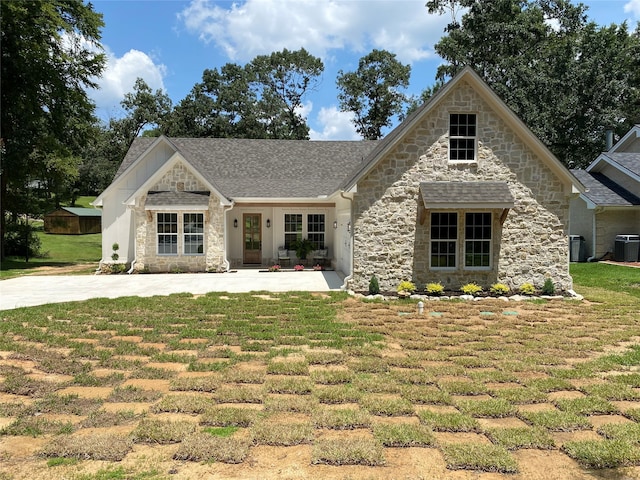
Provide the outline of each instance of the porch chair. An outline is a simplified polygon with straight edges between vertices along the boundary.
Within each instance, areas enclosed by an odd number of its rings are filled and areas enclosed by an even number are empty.
[[[329,249],[325,248],[324,249],[320,249],[315,251],[313,254],[313,264],[315,265],[320,264],[318,265],[326,266],[326,264],[328,260],[328,250]]]
[[[290,257],[287,249],[283,247],[279,247],[278,250],[278,262],[281,266],[285,266],[282,264],[286,261],[288,266],[290,262]]]

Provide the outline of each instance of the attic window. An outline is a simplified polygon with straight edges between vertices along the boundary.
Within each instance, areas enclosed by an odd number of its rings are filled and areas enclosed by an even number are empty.
[[[457,113],[455,114],[450,114],[449,143],[449,160],[452,162],[472,162],[476,161],[476,114],[465,114]]]

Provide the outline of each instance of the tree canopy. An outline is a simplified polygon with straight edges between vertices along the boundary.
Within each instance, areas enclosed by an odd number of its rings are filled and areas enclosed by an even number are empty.
[[[371,53],[361,58],[356,72],[349,72],[339,71],[337,81],[339,91],[338,98],[341,111],[346,112],[352,112],[354,116],[353,122],[357,131],[364,139],[375,140],[383,137],[382,128],[391,126],[393,116],[401,114],[407,97],[399,90],[408,87],[411,69],[410,65],[404,65],[396,59],[396,55],[385,50],[374,49]]]
[[[453,76],[466,65],[471,66],[559,159],[570,167],[587,166],[605,147],[605,130],[614,128],[620,136],[635,122],[640,121],[640,27],[634,32],[629,32],[626,24],[601,27],[587,20],[586,7],[563,0],[433,0],[426,3],[428,12],[441,14],[463,6],[468,9],[459,22],[454,14],[445,35],[435,46],[436,51],[446,62],[438,68],[437,79],[441,81]]]
[[[63,190],[65,182],[73,181],[77,177],[80,154],[95,120],[93,116],[94,106],[86,94],[86,87],[95,87],[94,79],[102,72],[105,60],[100,44],[102,16],[94,11],[92,6],[79,0],[28,1],[0,1],[1,43],[1,77],[0,136],[2,140],[0,218],[2,222],[2,258],[5,252],[6,212],[11,212],[10,222],[17,222],[19,215],[36,211],[38,207],[31,201],[34,182],[56,197]]]

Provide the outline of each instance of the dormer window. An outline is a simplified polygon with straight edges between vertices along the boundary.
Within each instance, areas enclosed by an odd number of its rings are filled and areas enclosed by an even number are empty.
[[[449,143],[449,160],[452,162],[472,162],[476,161],[476,114],[464,114],[458,113],[456,114],[450,114]]]

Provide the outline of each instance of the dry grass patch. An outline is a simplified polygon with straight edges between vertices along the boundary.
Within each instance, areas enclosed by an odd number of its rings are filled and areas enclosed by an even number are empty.
[[[74,425],[69,422],[64,422],[56,420],[52,420],[42,417],[27,416],[18,418],[12,423],[6,427],[0,430],[0,435],[23,436],[29,436],[36,437],[42,435],[49,434],[60,435],[72,433],[75,429]]]
[[[281,421],[274,421],[269,419],[265,419],[255,422],[251,428],[251,434],[254,444],[276,446],[290,446],[311,443],[314,437],[314,428],[312,424],[308,422],[289,423]]]
[[[67,414],[78,415],[87,415],[97,410],[103,403],[102,399],[82,398],[75,394],[64,395],[48,395],[33,404],[33,408],[37,411],[43,413]]]
[[[41,450],[40,455],[46,457],[74,458],[84,460],[121,461],[132,448],[133,441],[126,436],[106,433],[95,433],[97,434],[75,435],[58,437],[49,443]]]
[[[162,397],[162,393],[157,391],[143,389],[130,385],[122,387],[116,387],[109,396],[106,401],[108,402],[121,403],[141,402],[146,403],[155,401]]]
[[[246,440],[229,437],[219,437],[206,433],[196,433],[186,437],[181,443],[178,451],[174,454],[173,458],[177,460],[183,460],[199,462],[219,462],[233,464],[242,463],[246,458],[249,452],[250,443]]]
[[[360,438],[352,439],[321,439],[316,441],[313,446],[311,464],[346,465],[383,466],[386,462],[384,455],[384,449],[378,441]]]
[[[264,383],[266,376],[264,371],[260,370],[248,370],[236,368],[226,370],[222,375],[222,380],[227,383],[257,384],[261,384]]]
[[[374,426],[373,433],[375,438],[386,447],[431,447],[435,445],[435,438],[431,429],[423,425],[405,424],[400,424],[388,425],[380,424]]]
[[[234,386],[226,385],[222,385],[213,395],[213,399],[218,403],[254,403],[258,404],[263,402],[264,396],[264,392],[261,387],[244,385],[238,385]]]
[[[208,410],[213,404],[212,400],[201,395],[178,394],[176,395],[167,395],[163,397],[161,401],[154,405],[151,409],[153,413],[174,413],[199,414]]]
[[[325,385],[336,385],[349,383],[353,380],[354,376],[353,372],[346,370],[340,370],[335,369],[331,370],[318,370],[312,371],[310,376],[312,381],[315,383]]]
[[[188,435],[193,434],[196,430],[196,424],[186,421],[170,421],[151,419],[142,419],[131,435],[132,440],[136,443],[165,444],[177,443],[183,441]]]
[[[371,416],[366,412],[358,409],[346,408],[328,408],[324,407],[316,410],[313,415],[312,419],[316,428],[323,428],[339,430],[348,430],[360,428],[368,428],[371,424]]]
[[[170,390],[177,391],[187,391],[210,392],[215,392],[219,387],[221,382],[218,376],[206,376],[204,377],[181,377],[172,379],[169,386]]]
[[[26,396],[34,398],[41,398],[64,387],[64,385],[49,381],[33,379],[24,375],[8,375],[0,385],[0,392]]]
[[[200,424],[202,425],[224,427],[249,427],[255,422],[259,415],[259,411],[253,409],[230,407],[213,407],[202,414],[200,418]]]
[[[316,398],[309,396],[292,395],[282,394],[268,396],[264,401],[264,410],[269,413],[284,412],[310,414],[318,407],[319,403]]]
[[[307,395],[311,394],[314,388],[314,383],[307,377],[286,377],[282,378],[270,378],[265,382],[264,387],[268,393],[281,394],[286,394]]]
[[[327,386],[314,389],[314,395],[320,403],[329,404],[357,403],[363,396],[362,392],[349,384],[342,385]]]
[[[309,374],[309,367],[306,360],[301,361],[286,359],[285,360],[277,359],[269,362],[267,366],[267,374],[276,375],[295,375],[300,376]]]
[[[452,443],[441,446],[447,464],[447,468],[455,470],[465,469],[466,470],[479,470],[488,472],[511,473],[517,473],[518,469],[517,462],[507,450],[503,446],[496,445],[473,443]]]
[[[137,414],[133,411],[129,410],[123,410],[112,412],[102,410],[93,412],[79,424],[83,428],[101,428],[121,425],[130,424],[141,419],[142,415]]]

